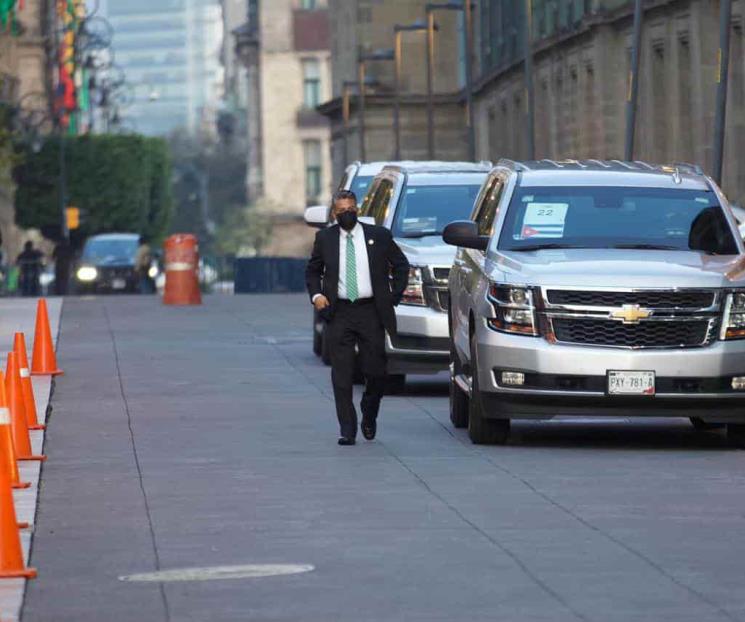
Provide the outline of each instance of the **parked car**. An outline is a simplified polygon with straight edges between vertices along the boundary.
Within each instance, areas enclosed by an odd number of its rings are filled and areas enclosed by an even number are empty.
[[[491,163],[447,162],[412,162],[386,166],[375,178],[361,208],[361,216],[373,219],[375,223],[391,229],[393,236],[411,264],[408,287],[401,304],[396,309],[398,334],[386,336],[390,392],[399,392],[404,388],[407,374],[431,374],[446,370],[449,362],[447,313],[448,303],[447,280],[456,250],[443,243],[441,236],[446,223],[469,216],[476,197],[491,167]]]
[[[557,415],[689,417],[696,428],[726,423],[729,437],[736,446],[745,447],[745,273],[742,254],[745,249],[732,213],[720,189],[696,167],[688,165],[656,166],[636,161],[500,162],[487,178],[470,220],[447,225],[443,238],[459,248],[449,277],[451,338],[450,418],[456,427],[467,427],[473,443],[504,443],[508,439],[511,419],[549,419]]]
[[[357,161],[348,165],[336,190],[350,190],[354,192],[360,205],[361,204],[374,177],[389,163],[385,162],[374,162],[364,163]],[[330,365],[330,356],[327,343],[324,347],[323,335],[325,324],[313,308],[313,352],[320,357],[326,365]],[[317,228],[321,228],[332,224],[330,205],[317,205],[306,208],[304,216],[307,225]]]
[[[140,240],[139,234],[129,233],[112,233],[92,236],[86,240],[75,270],[75,290],[80,293],[88,293],[139,292],[141,287],[141,279],[135,267]]]

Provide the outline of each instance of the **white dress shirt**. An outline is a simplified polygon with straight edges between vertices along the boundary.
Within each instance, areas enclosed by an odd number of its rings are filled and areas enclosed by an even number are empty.
[[[352,236],[355,250],[355,258],[357,277],[358,299],[373,297],[373,293],[369,266],[367,245],[362,225],[358,222],[349,233],[340,227],[339,260],[339,276],[338,299],[348,299],[347,292],[347,257],[346,253],[347,245],[347,237]]]

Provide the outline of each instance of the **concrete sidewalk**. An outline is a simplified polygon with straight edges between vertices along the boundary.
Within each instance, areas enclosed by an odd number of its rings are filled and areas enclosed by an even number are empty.
[[[30,360],[33,347],[37,299],[23,298],[1,298],[0,303],[0,362],[4,371],[7,354],[13,347],[13,338],[16,331],[25,333],[28,354]],[[31,488],[14,491],[15,508],[18,520],[28,522],[32,527],[20,531],[25,558],[29,558],[32,536],[35,525],[40,473],[43,468],[41,462],[19,462],[21,481],[31,482]],[[26,583],[26,579],[5,579],[0,582],[0,621],[5,622],[15,622],[19,619]],[[34,377],[32,379],[37,408],[37,417],[40,422],[46,422],[47,411],[52,385],[51,377]],[[47,298],[51,330],[54,338],[58,334],[62,303],[62,298]],[[30,431],[32,446],[35,454],[42,453],[45,431]]]

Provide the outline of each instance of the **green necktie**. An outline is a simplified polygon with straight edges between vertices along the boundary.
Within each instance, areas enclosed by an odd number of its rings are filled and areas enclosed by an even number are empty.
[[[352,303],[358,299],[358,289],[356,265],[356,257],[355,248],[352,235],[347,235],[346,254],[346,270],[347,292],[347,297]]]

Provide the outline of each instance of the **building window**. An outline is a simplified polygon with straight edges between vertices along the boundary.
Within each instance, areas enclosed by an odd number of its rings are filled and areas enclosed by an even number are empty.
[[[321,193],[322,176],[321,153],[321,142],[318,140],[304,140],[303,144],[305,168],[306,190],[306,200],[311,203],[317,200]]]
[[[320,88],[321,84],[320,73],[320,64],[318,60],[314,59],[305,59],[303,62],[303,70],[304,92],[303,100],[305,108],[316,108],[320,103]]]
[[[318,8],[318,4],[317,0],[301,0],[300,4],[300,8],[304,10],[314,10]]]

